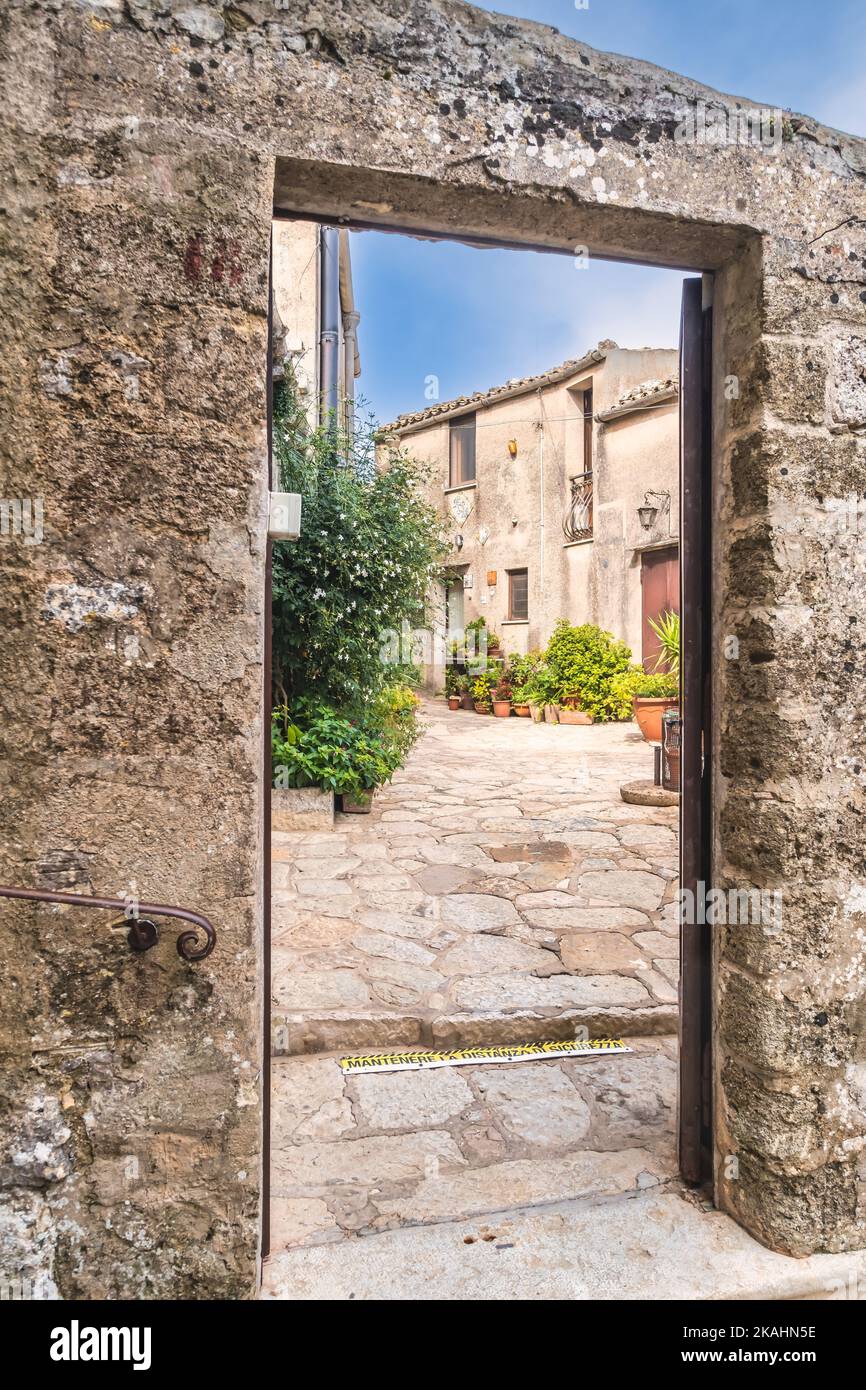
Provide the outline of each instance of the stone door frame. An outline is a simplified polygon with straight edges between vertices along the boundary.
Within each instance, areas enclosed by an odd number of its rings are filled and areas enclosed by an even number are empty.
[[[712,1088],[712,1039],[708,1005],[712,995],[712,968],[710,954],[693,929],[681,942],[681,955],[687,963],[681,981],[678,1016],[679,1034],[678,1161],[682,1177],[693,1185],[712,1184],[714,1136]],[[324,211],[315,194],[304,199],[305,207],[293,206],[289,187],[280,179],[278,162],[273,220],[303,221],[402,236],[416,234],[435,241],[449,240],[480,247],[574,256],[574,250],[553,244],[534,244],[516,236],[490,237],[456,230],[420,229],[408,214],[404,220],[372,220],[355,216],[344,202]],[[710,536],[706,524],[709,509],[704,482],[712,477],[712,435],[705,417],[709,406],[708,373],[701,368],[701,400],[697,402],[699,439],[684,438],[681,419],[681,489],[688,483],[694,505],[688,510],[681,505],[677,556],[700,556]],[[682,882],[711,881],[709,825],[713,822],[709,778],[705,784],[698,766],[684,787],[679,830]],[[712,344],[703,332],[699,313],[697,323],[685,313],[688,280],[684,279],[680,356],[699,365],[704,353],[712,364]],[[703,690],[707,682],[710,632],[709,613],[701,613],[707,627],[699,648],[693,652],[687,677],[693,689]],[[697,270],[698,279],[692,282],[700,309],[701,285],[708,304],[712,306],[714,277],[711,270]],[[269,1190],[269,1098],[265,1096],[264,1193],[266,1201]],[[593,259],[648,265],[637,256],[615,256],[596,251]],[[680,566],[681,612],[685,608],[685,567]],[[366,177],[372,181],[374,171],[357,171],[360,193]],[[263,1254],[268,1253],[268,1216],[264,1215]],[[701,814],[689,815],[691,801],[701,802]],[[696,271],[694,266],[670,265],[671,270]],[[327,187],[329,170],[322,168],[322,185]],[[696,744],[700,756],[703,740],[699,732]],[[687,981],[688,999],[682,994]],[[266,958],[271,951],[266,940]],[[707,322],[712,324],[711,306]],[[695,582],[703,582],[695,572]]]

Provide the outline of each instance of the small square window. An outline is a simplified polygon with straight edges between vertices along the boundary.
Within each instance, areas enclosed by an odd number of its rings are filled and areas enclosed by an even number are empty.
[[[526,569],[508,571],[508,621],[528,621],[528,573]]]

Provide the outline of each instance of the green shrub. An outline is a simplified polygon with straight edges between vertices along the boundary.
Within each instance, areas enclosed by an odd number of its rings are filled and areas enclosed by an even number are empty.
[[[579,697],[581,709],[598,722],[622,717],[619,713],[621,703],[614,694],[611,683],[616,676],[628,671],[632,653],[626,644],[591,624],[572,626],[565,619],[560,619],[549,642],[545,655],[548,685],[555,703],[574,693]]]
[[[308,432],[291,376],[276,390],[274,404],[274,449],[283,490],[302,494],[301,534],[297,541],[275,543],[273,559],[273,663],[275,696],[292,704],[301,696],[311,696],[339,708],[349,707],[369,698],[395,675],[389,644],[397,646],[404,621],[411,627],[424,625],[425,594],[444,554],[440,518],[422,497],[423,468],[398,449],[391,450],[385,470],[375,470],[370,436],[360,431],[350,439],[324,426]]]
[[[678,696],[678,679],[670,674],[647,673],[641,666],[631,666],[628,670],[613,677],[611,684],[611,693],[615,712],[611,717],[621,720],[627,720],[633,717],[633,698],[674,698]]]
[[[488,703],[491,697],[491,692],[497,680],[497,673],[482,671],[474,675],[471,685],[472,699],[477,703]]]
[[[417,736],[416,713],[418,699],[407,686],[386,687],[358,719],[347,717],[330,706],[302,700],[290,711],[286,705],[274,709],[272,720],[272,754],[273,780],[276,787],[318,786],[322,789],[356,796],[368,793],[388,780],[402,763]]]
[[[508,661],[505,672],[506,677],[512,687],[512,698],[517,703],[526,703],[535,698],[532,694],[532,681],[535,674],[543,664],[543,654],[539,651],[533,651],[523,655],[513,655]]]

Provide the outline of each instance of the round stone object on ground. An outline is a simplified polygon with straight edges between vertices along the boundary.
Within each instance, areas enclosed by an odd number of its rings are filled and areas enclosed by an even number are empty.
[[[632,804],[650,806],[675,806],[679,804],[679,793],[665,788],[648,779],[643,779],[623,784],[620,788],[620,793],[623,801]]]

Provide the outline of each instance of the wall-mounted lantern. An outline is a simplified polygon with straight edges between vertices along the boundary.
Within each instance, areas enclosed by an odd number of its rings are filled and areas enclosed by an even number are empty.
[[[455,546],[458,551],[463,549],[464,540],[462,534],[457,534],[455,538]]]
[[[670,509],[670,494],[666,492],[650,492],[645,493],[644,503],[637,508],[639,518],[642,528],[646,530],[652,529],[660,512],[664,513]]]
[[[516,458],[518,451],[518,444],[516,439],[512,438],[507,442],[507,447],[509,454],[512,459]]]

